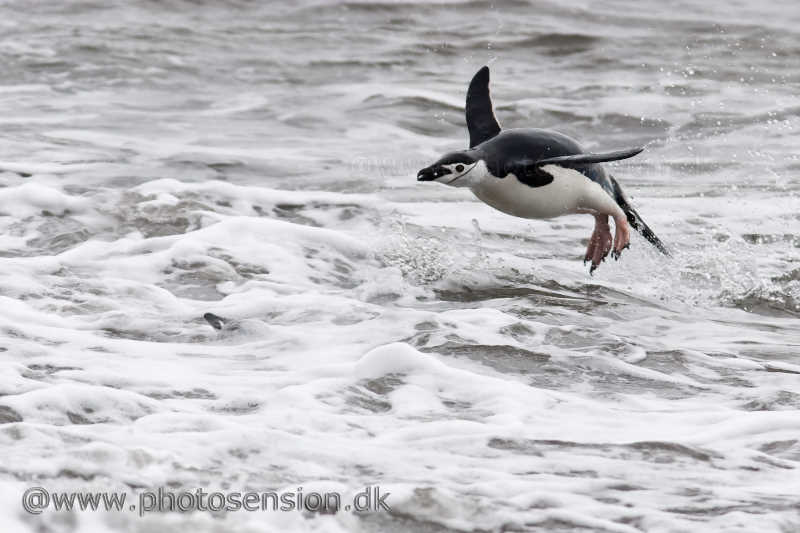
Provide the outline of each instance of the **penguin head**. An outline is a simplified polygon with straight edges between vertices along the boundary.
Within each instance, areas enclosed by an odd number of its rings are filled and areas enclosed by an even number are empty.
[[[482,160],[471,150],[452,152],[445,155],[433,164],[419,171],[417,175],[417,181],[433,181],[456,187],[469,187],[476,184],[482,178],[484,173],[478,172],[473,172]]]

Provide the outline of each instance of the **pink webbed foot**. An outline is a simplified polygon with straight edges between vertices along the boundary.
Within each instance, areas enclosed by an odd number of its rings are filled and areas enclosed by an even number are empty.
[[[624,216],[615,217],[615,234],[612,240],[611,233],[607,215],[595,215],[595,227],[589,241],[586,254],[584,258],[584,263],[591,260],[590,275],[594,272],[602,261],[603,262],[611,251],[615,260],[621,256],[622,251],[630,246],[630,232],[628,223]]]
[[[614,249],[612,255],[616,261],[618,260],[623,250],[630,247],[630,231],[628,221],[623,215],[619,217],[615,217],[615,228]]]
[[[607,215],[595,215],[595,227],[589,241],[586,254],[584,258],[584,263],[591,260],[590,274],[594,272],[599,265],[605,258],[612,249],[612,238]]]

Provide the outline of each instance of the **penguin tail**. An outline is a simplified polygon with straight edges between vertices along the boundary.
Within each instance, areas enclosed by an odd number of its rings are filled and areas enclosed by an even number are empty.
[[[655,246],[661,253],[669,257],[671,256],[670,252],[659,238],[655,234],[652,230],[644,221],[638,213],[630,204],[621,187],[613,176],[609,176],[614,189],[614,198],[625,214],[630,225],[649,242]]]

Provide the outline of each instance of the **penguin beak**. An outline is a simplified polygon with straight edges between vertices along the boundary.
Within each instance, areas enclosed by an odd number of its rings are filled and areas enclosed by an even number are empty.
[[[417,181],[433,181],[447,174],[452,173],[449,169],[442,166],[433,165],[423,169],[418,172],[417,177]]]
[[[419,171],[417,175],[417,181],[431,181],[435,179],[434,173],[431,167],[427,167]]]

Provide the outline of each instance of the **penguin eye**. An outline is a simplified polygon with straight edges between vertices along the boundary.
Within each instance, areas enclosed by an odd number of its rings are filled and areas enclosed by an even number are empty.
[[[460,164],[458,164],[457,166],[456,164],[455,170],[460,173],[461,172],[464,170],[464,165]]]

